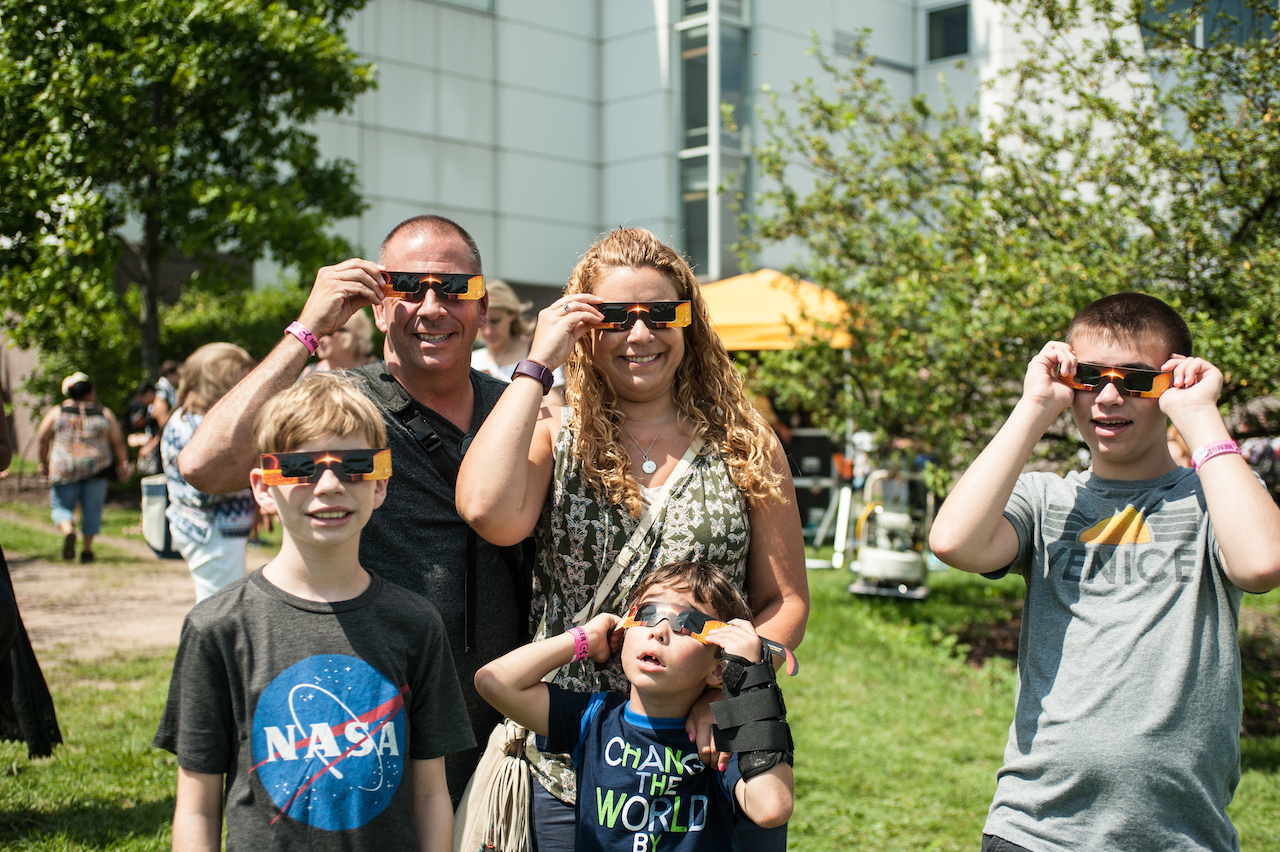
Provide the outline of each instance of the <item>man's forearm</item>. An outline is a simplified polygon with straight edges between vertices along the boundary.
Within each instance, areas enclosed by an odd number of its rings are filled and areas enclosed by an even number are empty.
[[[229,392],[206,414],[192,439],[178,456],[179,469],[184,479],[198,490],[212,494],[234,491],[248,487],[250,470],[254,467],[256,458],[253,451],[253,425],[256,414],[270,397],[292,386],[310,354],[306,347],[290,334],[286,336],[261,363]]]

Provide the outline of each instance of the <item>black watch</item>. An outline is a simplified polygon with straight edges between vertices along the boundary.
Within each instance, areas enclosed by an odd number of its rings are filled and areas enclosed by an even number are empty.
[[[528,360],[522,360],[515,367],[513,373],[513,381],[516,376],[526,376],[534,379],[542,385],[544,397],[550,391],[553,385],[554,378],[552,370],[544,366]]]

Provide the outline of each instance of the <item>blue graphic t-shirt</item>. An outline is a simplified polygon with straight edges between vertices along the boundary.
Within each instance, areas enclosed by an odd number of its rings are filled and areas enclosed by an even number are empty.
[[[304,849],[381,851],[417,848],[412,818],[412,761],[442,757],[474,744],[444,631],[435,609],[424,599],[373,575],[368,591],[353,600],[333,603],[306,601],[287,594],[254,572],[194,608],[184,623],[167,704],[154,744],[177,754],[179,766],[193,772],[226,776],[227,850]]]
[[[665,719],[642,716],[629,709],[626,697],[613,693],[575,694],[550,685],[548,751],[571,754],[577,773],[578,817],[575,852],[602,851],[651,852],[724,850],[736,852],[734,787],[740,776],[734,759],[723,774],[702,764],[684,729],[685,719]]]

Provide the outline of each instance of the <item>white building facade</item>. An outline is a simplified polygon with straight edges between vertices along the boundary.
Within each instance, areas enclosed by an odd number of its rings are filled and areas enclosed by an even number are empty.
[[[560,289],[580,256],[599,235],[619,225],[646,227],[685,252],[704,282],[741,272],[729,245],[737,238],[737,217],[721,187],[739,187],[749,202],[756,186],[749,152],[762,131],[755,113],[762,85],[786,96],[793,82],[821,73],[808,51],[814,31],[832,54],[847,51],[855,29],[871,29],[869,48],[888,83],[902,95],[939,90],[938,73],[945,70],[951,92],[960,99],[976,97],[978,82],[993,72],[1015,41],[988,0],[576,0],[374,0],[348,24],[347,35],[362,59],[378,65],[378,88],[361,97],[349,113],[316,122],[324,155],[352,159],[369,208],[362,217],[340,223],[339,230],[371,257],[388,229],[409,216],[431,211],[455,219],[476,236],[489,274],[516,284]],[[758,258],[760,265],[782,267],[796,258],[779,247]],[[719,118],[721,103],[732,104],[740,128],[729,133]]]

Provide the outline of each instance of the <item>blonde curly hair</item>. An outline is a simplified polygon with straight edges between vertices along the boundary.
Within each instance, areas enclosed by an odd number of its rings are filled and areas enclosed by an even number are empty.
[[[684,355],[674,376],[674,397],[681,416],[693,425],[692,433],[717,448],[736,486],[749,498],[785,501],[781,488],[782,476],[773,465],[774,438],[771,430],[746,399],[742,379],[717,334],[711,329],[709,313],[694,274],[682,256],[646,229],[618,228],[595,243],[573,270],[565,294],[592,293],[602,277],[615,269],[651,268],[673,283],[681,299],[691,300],[692,324],[684,329]],[[605,375],[598,370],[591,357],[591,333],[580,338],[566,364],[566,401],[573,410],[573,423],[577,433],[574,452],[582,464],[584,481],[603,491],[611,502],[626,507],[633,516],[640,516],[642,506],[638,483],[630,473],[631,458],[621,438],[626,417],[618,407],[616,392]]]

